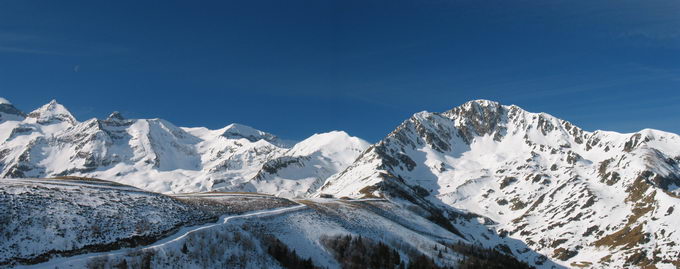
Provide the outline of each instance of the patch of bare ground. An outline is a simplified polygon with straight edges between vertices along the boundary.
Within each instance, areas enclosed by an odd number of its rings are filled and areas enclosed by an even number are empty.
[[[582,261],[578,262],[573,262],[569,265],[573,267],[584,268],[589,268],[593,265],[592,262]]]
[[[637,177],[634,181],[626,190],[628,197],[626,198],[626,202],[636,202],[642,199],[647,190],[649,189],[650,185],[647,181],[647,178],[651,177],[652,173],[648,171],[645,171]]]
[[[646,252],[642,250],[636,250],[630,255],[626,258],[625,264],[633,265],[638,266],[642,268],[656,268],[656,267],[653,263],[653,261],[648,258]]]
[[[57,180],[72,181],[77,181],[90,182],[101,183],[113,186],[130,186],[128,185],[127,185],[111,181],[101,179],[97,178],[84,177],[72,176],[57,176],[59,177],[45,178],[41,180],[52,180],[59,181]]]
[[[553,251],[553,257],[560,260],[565,261],[577,255],[578,255],[578,251],[564,248],[558,248]]]
[[[184,196],[180,197],[174,197],[178,200],[196,207],[202,210],[216,215],[233,214],[241,214],[252,211],[256,211],[297,205],[298,204],[288,199],[271,196],[263,196],[259,197],[255,196],[248,196],[236,195],[232,196],[226,195],[225,196],[211,197],[192,196],[188,197]]]
[[[246,195],[261,196],[276,197],[276,196],[269,194],[253,192],[233,192],[215,191],[211,191],[209,192],[194,192],[177,194],[177,196],[191,195],[202,196],[218,195],[221,194],[228,195],[232,194],[237,195]]]
[[[595,247],[607,247],[611,248],[618,247],[622,246],[628,249],[632,248],[639,244],[645,243],[647,240],[647,234],[643,232],[643,224],[639,224],[639,225],[633,228],[626,226],[618,231],[603,237],[594,242]]]
[[[511,207],[511,210],[519,210],[524,208],[528,205],[526,203],[522,201],[518,198],[514,197],[516,198],[511,199],[510,203],[512,203]]]
[[[366,199],[367,198],[383,198],[382,195],[378,196],[377,196],[373,193],[378,190],[379,190],[379,187],[374,185],[375,186],[367,186],[358,191],[360,192],[359,193],[363,195],[362,198]]]

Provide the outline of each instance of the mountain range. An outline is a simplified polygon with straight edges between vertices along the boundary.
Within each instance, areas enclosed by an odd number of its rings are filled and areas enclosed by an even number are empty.
[[[231,124],[215,131],[204,128],[181,128],[161,119],[126,119],[116,111],[105,119],[92,119],[81,122],[77,121],[63,105],[53,101],[27,114],[23,113],[8,102],[0,105],[0,178],[49,177],[70,175],[103,178],[157,192],[169,193],[209,191],[249,191],[301,197],[321,186],[326,178],[344,169],[362,152],[369,146],[368,142],[339,131],[313,135],[307,139],[297,142],[283,140],[271,134],[238,124]]]
[[[78,120],[62,105],[53,101],[29,113],[23,112],[0,97],[0,178],[45,178],[71,176],[103,179],[133,186],[145,191],[176,195],[187,193],[222,192],[258,192],[301,201],[331,199],[351,201],[382,200],[421,217],[467,242],[504,253],[535,267],[639,267],[674,268],[680,266],[679,230],[680,216],[675,208],[680,200],[680,135],[649,129],[627,134],[605,131],[586,131],[571,123],[544,113],[532,113],[513,105],[508,106],[486,100],[474,100],[440,113],[420,112],[407,119],[378,143],[372,144],[341,131],[315,134],[301,141],[289,141],[245,125],[232,124],[220,129],[178,127],[163,119],[128,119],[115,112],[105,119]]]

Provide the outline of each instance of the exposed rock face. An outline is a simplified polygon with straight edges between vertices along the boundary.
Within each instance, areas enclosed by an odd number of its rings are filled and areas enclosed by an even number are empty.
[[[106,120],[99,122],[110,126],[128,126],[130,125],[135,121],[126,119],[120,112],[116,111],[112,113],[105,119]]]
[[[276,144],[284,144],[279,138],[272,134],[257,130],[251,127],[239,124],[231,124],[223,129],[222,137],[223,136],[230,139],[239,139],[244,138],[251,142],[256,142],[260,140],[264,140],[271,143]]]
[[[51,102],[45,105],[38,109],[33,111],[26,116],[29,118],[34,119],[36,123],[45,125],[63,122],[73,125],[77,122],[70,112],[62,105],[57,102],[56,100],[52,100]]]
[[[480,100],[476,102],[470,102],[446,112],[442,113],[442,116],[451,119],[456,119],[456,127],[458,127],[459,133],[468,143],[476,136],[493,135],[494,138],[500,138],[505,130],[503,126],[501,125],[503,118],[507,112],[503,106],[495,102]],[[510,109],[519,109],[515,107]]]
[[[440,208],[463,234],[491,247],[500,244],[508,244],[515,255],[539,266],[548,258],[566,266],[589,263],[617,267],[651,264],[677,264],[680,247],[671,242],[680,240],[680,235],[671,234],[676,223],[680,223],[680,215],[667,214],[668,209],[680,201],[680,167],[675,157],[680,154],[680,136],[655,130],[645,130],[632,134],[596,131],[587,132],[568,122],[543,113],[530,113],[516,106],[505,106],[487,100],[475,100],[442,113],[421,112],[406,120],[383,140],[374,145],[345,170],[331,177],[317,193],[352,197],[389,197],[415,204]],[[487,217],[499,236],[480,235],[458,214],[458,210]],[[525,245],[505,241],[519,238]],[[531,254],[527,249],[532,249],[545,256]]]
[[[4,98],[0,98],[0,123],[10,120],[13,121],[18,121],[23,120],[26,116],[26,114],[18,109],[8,101]]]

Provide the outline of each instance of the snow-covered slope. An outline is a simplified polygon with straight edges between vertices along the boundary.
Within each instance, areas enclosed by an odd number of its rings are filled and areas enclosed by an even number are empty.
[[[54,101],[26,115],[6,101],[0,105],[0,177],[11,178],[62,176],[68,175],[102,178],[131,185],[152,191],[168,193],[219,190],[268,192],[290,197],[307,193],[311,187],[317,188],[327,177],[344,168],[369,146],[365,141],[340,132],[314,135],[298,145],[244,125],[232,124],[217,130],[202,128],[181,128],[161,119],[127,119],[117,112],[112,113],[107,119],[92,119],[79,123],[64,106]],[[298,163],[280,172],[278,164],[294,158]]]
[[[353,200],[316,199],[295,201],[268,195],[236,193],[198,193],[169,196],[148,192],[129,186],[95,179],[75,178],[58,179],[9,179],[0,181],[0,229],[0,267],[17,266],[21,268],[245,268],[312,268],[290,265],[294,258],[325,268],[348,268],[347,264],[371,260],[371,268],[378,268],[373,264],[391,257],[390,263],[380,268],[402,267],[406,268],[408,264],[422,265],[416,268],[441,268],[434,266],[425,266],[428,261],[434,265],[453,266],[477,256],[493,254],[497,262],[517,262],[513,258],[470,246],[469,241],[433,223],[410,209],[381,199]],[[339,257],[336,252],[347,250],[340,244],[349,237],[353,236],[358,251],[345,251],[350,257]],[[367,264],[359,264],[360,269]]]
[[[249,182],[258,189],[265,192],[284,196],[288,193],[298,196],[304,196],[315,191],[321,186],[328,177],[344,169],[358,157],[369,145],[366,141],[349,135],[341,131],[334,131],[328,133],[316,134],[298,143],[279,157],[267,161],[255,177],[256,180]]]
[[[167,196],[143,191],[133,187],[103,181],[91,180],[24,179],[20,180],[8,179],[0,181],[0,262],[0,268],[17,263],[34,263],[47,260],[51,254],[70,254],[132,246],[156,240],[180,226],[211,221],[212,217],[190,205]]]
[[[419,112],[404,122],[383,140],[374,145],[345,170],[331,177],[316,194],[356,197],[387,196],[394,200],[404,200],[441,209],[464,233],[467,223],[454,215],[458,210],[488,217],[487,224],[500,234],[499,242],[518,238],[530,248],[567,266],[595,264],[614,267],[655,264],[659,266],[680,266],[677,226],[680,216],[675,208],[680,203],[680,139],[678,135],[655,130],[645,130],[630,134],[599,131],[587,132],[568,122],[543,113],[530,113],[516,106],[505,106],[487,100],[476,100],[442,113]],[[509,244],[514,255],[521,256],[525,250]],[[479,235],[469,234],[481,241]]]
[[[0,255],[0,268],[22,264],[32,264],[41,263],[57,257],[65,257],[94,252],[105,252],[128,248],[134,248],[155,242],[170,239],[173,235],[187,231],[192,227],[211,224],[226,215],[237,215],[249,212],[293,206],[297,204],[289,200],[266,195],[237,195],[195,194],[171,197],[112,182],[94,179],[69,177],[57,179],[8,179],[0,181]],[[39,268],[53,267],[42,264]]]

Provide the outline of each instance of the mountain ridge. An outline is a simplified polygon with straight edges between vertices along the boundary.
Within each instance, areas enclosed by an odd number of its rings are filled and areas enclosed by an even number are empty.
[[[458,211],[490,218],[491,227],[498,232],[499,238],[492,240],[503,241],[503,235],[520,239],[532,248],[566,266],[585,263],[609,265],[615,267],[670,263],[677,260],[678,249],[657,246],[679,239],[659,234],[659,230],[670,229],[679,218],[675,215],[664,213],[677,203],[680,180],[680,137],[675,134],[649,129],[630,134],[610,132],[587,132],[566,121],[544,113],[530,113],[516,106],[505,106],[486,100],[474,100],[442,113],[419,112],[405,121],[384,139],[375,144],[345,170],[329,178],[315,195],[332,195],[340,197],[387,197],[394,200],[404,200],[432,210],[440,209],[444,216],[452,220],[463,234],[467,234],[465,221],[460,220]],[[634,232],[639,238],[629,245],[620,235]],[[512,252],[519,256],[526,250],[509,245]],[[469,237],[480,238],[479,234],[470,233]],[[540,257],[524,257],[525,261]],[[613,251],[602,251],[609,246]]]
[[[81,122],[77,121],[64,106],[54,100],[23,117],[10,118],[6,121],[0,121],[0,138],[4,138],[0,147],[0,177],[46,177],[70,175],[105,178],[157,192],[186,192],[236,190],[259,191],[263,188],[278,189],[282,196],[301,195],[308,191],[309,184],[325,179],[317,177],[327,176],[344,167],[346,162],[350,162],[368,143],[343,132],[331,132],[327,134],[343,141],[353,141],[346,150],[341,143],[335,145],[307,143],[307,149],[296,157],[312,157],[319,152],[326,152],[315,158],[339,155],[344,157],[335,161],[327,162],[325,167],[311,165],[297,169],[307,173],[309,178],[288,179],[280,177],[268,184],[263,180],[253,180],[265,163],[271,159],[283,157],[298,143],[281,139],[274,135],[240,124],[231,124],[216,130],[199,127],[195,128],[178,127],[162,119],[126,119],[118,112],[114,112],[105,119],[94,118]],[[277,184],[298,186],[295,192],[287,193],[285,188],[272,186]]]
[[[482,246],[504,252],[537,267],[599,265],[613,267],[646,266],[680,266],[680,246],[673,244],[680,239],[674,228],[680,217],[674,208],[680,198],[680,135],[652,129],[626,134],[600,130],[586,131],[571,123],[546,113],[532,113],[514,105],[507,106],[490,100],[474,100],[440,113],[421,111],[406,119],[382,140],[372,144],[341,131],[316,134],[302,141],[289,144],[274,135],[243,125],[232,124],[220,129],[178,127],[163,119],[126,119],[114,111],[106,120],[95,119],[79,122],[60,104],[52,102],[25,116],[19,111],[8,117],[11,104],[0,104],[0,177],[42,177],[71,175],[103,178],[129,184],[147,190],[169,193],[212,191],[238,191],[259,192],[289,197],[384,198],[399,206],[413,211],[455,234]]]

